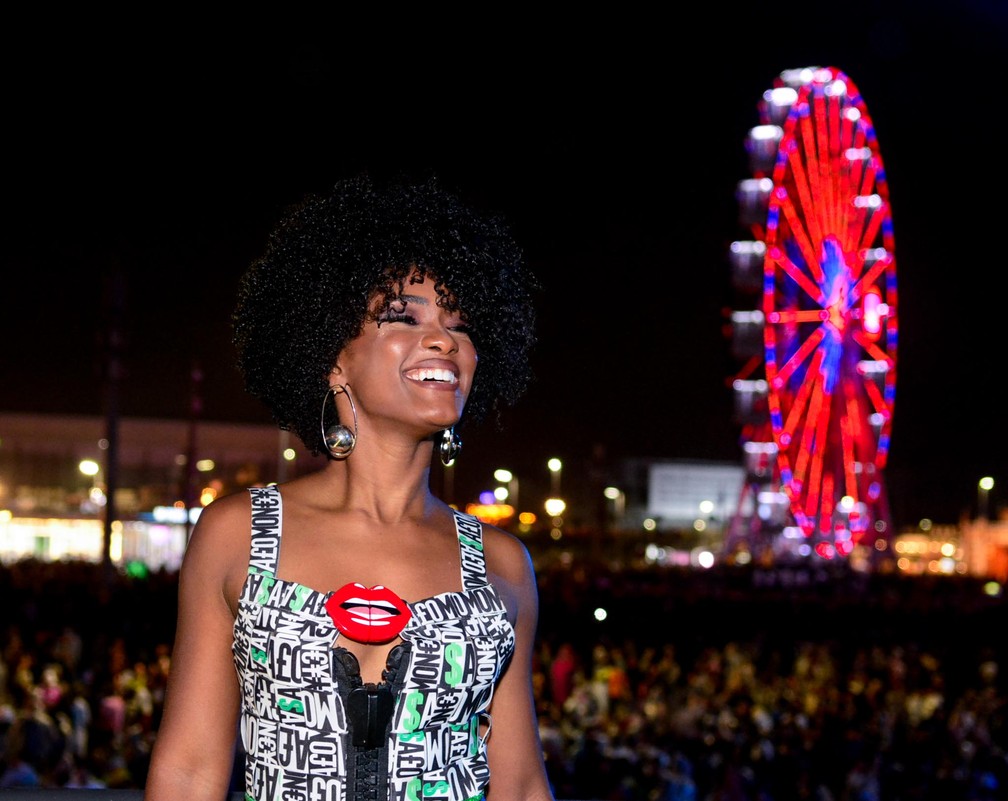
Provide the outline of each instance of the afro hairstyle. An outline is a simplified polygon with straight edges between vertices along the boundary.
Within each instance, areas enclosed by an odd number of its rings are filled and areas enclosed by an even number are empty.
[[[295,432],[312,454],[326,454],[320,422],[323,397],[329,389],[328,377],[342,349],[361,332],[370,315],[383,313],[414,272],[433,281],[441,305],[463,314],[480,358],[462,419],[480,421],[492,413],[499,427],[502,407],[516,403],[532,379],[529,355],[536,341],[533,296],[540,288],[508,226],[498,215],[482,213],[443,187],[435,174],[415,179],[400,177],[381,182],[364,173],[338,182],[328,194],[312,194],[287,209],[267,239],[265,251],[242,276],[231,321],[238,366],[248,392],[266,404],[279,428]]]

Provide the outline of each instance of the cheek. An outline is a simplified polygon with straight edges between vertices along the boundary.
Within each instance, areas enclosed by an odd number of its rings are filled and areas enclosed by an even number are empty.
[[[476,369],[478,365],[479,358],[474,346],[470,345],[459,355],[464,357],[464,362],[460,358],[460,363],[463,367],[464,379],[464,387],[467,394],[471,386]]]
[[[479,359],[478,353],[474,345],[470,343],[466,351],[466,355],[471,361],[472,366],[474,370],[478,363]]]

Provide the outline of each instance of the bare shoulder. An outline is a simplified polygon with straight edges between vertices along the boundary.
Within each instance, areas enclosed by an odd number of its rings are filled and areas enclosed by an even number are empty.
[[[218,498],[203,509],[192,531],[186,550],[182,566],[182,580],[197,580],[219,587],[231,606],[236,604],[247,570],[251,540],[251,501],[247,490]]]
[[[218,498],[203,509],[193,530],[189,546],[205,548],[227,547],[229,540],[243,537],[247,543],[250,534],[251,502],[247,490]]]
[[[502,580],[517,590],[525,588],[530,584],[534,585],[535,579],[531,557],[525,544],[515,535],[488,523],[483,523],[483,541],[488,569],[498,580]]]

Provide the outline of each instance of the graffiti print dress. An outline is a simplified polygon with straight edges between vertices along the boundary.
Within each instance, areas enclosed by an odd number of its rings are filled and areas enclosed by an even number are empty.
[[[390,650],[381,684],[362,683],[356,658],[338,643],[341,635],[325,605],[334,593],[311,588],[276,576],[282,530],[282,503],[278,487],[252,488],[252,534],[250,562],[234,627],[233,653],[242,695],[241,742],[245,752],[245,798],[250,801],[464,801],[483,798],[490,775],[485,750],[491,720],[487,711],[496,681],[514,651],[515,638],[502,600],[487,578],[480,522],[474,517],[455,511],[463,589],[406,604],[411,615],[401,633],[402,642]]]

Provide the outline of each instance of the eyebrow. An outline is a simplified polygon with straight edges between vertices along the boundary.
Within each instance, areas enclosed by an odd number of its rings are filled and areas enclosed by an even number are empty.
[[[403,294],[395,298],[396,301],[425,305],[429,302],[425,297],[407,294]]]

